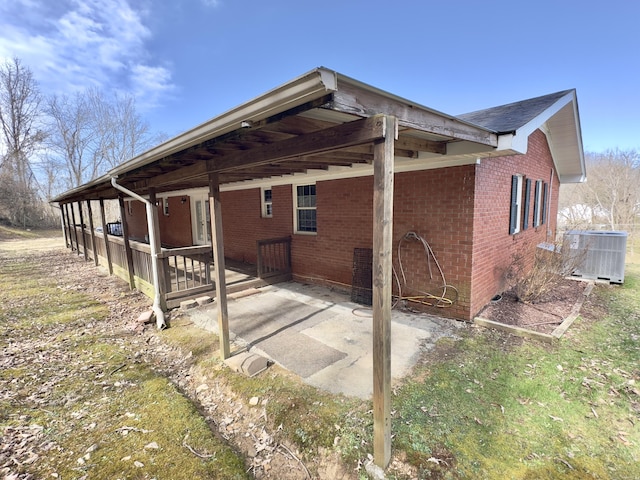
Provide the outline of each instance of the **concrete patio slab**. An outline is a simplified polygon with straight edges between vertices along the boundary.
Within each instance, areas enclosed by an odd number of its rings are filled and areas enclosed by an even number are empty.
[[[373,389],[372,359],[372,313],[368,308],[351,302],[347,294],[327,288],[293,282],[287,282],[258,289],[251,296],[241,296],[228,301],[230,331],[235,344],[252,352],[259,353],[300,376],[305,382],[330,392],[365,398],[371,397]],[[464,323],[424,314],[411,313],[395,310],[392,313],[392,355],[391,364],[393,380],[399,380],[409,372],[423,352],[432,348],[439,339],[445,336],[455,337],[456,332]],[[217,303],[183,312],[199,327],[217,333]]]

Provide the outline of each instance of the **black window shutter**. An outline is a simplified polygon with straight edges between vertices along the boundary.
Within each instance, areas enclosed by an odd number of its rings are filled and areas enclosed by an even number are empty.
[[[547,214],[548,194],[548,185],[545,181],[543,189],[543,203],[542,220],[542,224],[545,224],[547,220]]]
[[[511,194],[510,219],[509,233],[510,235],[515,233],[517,225],[517,197],[518,175],[512,175]]]
[[[530,199],[531,183],[531,179],[526,179],[525,192],[524,201],[523,224],[523,230],[526,230],[528,227],[528,223],[530,207]]]
[[[540,202],[537,200],[539,199],[540,181],[536,181],[535,187],[534,204],[534,209],[533,218],[534,216],[533,226],[535,227],[539,226],[538,217],[539,219],[538,214],[540,206]]]

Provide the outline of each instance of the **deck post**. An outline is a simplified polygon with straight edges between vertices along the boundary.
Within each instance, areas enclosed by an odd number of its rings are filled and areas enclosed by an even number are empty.
[[[132,251],[129,239],[128,228],[126,218],[126,214],[124,202],[124,197],[121,193],[118,196],[122,225],[123,238],[127,263],[127,268],[129,275],[129,279],[130,289],[133,290],[135,289],[135,276]]]
[[[61,219],[62,228],[65,241],[65,248],[69,247],[68,235],[66,225],[66,219],[64,209],[64,205],[60,205]]]
[[[394,153],[394,142],[397,137],[397,123],[395,117],[385,116],[380,119],[385,122],[383,138],[374,142],[374,158],[373,162],[374,178],[373,205],[373,338],[373,403],[374,425],[374,460],[376,465],[384,469],[388,466],[391,455],[391,421],[390,417],[391,389],[391,312],[392,290],[392,245],[393,205]]]
[[[154,239],[155,247],[156,257],[151,260],[156,263],[160,308],[165,312],[168,310],[167,305],[166,294],[170,285],[167,284],[167,278],[168,278],[165,259],[158,258],[158,254],[162,252],[159,223],[159,218],[155,188],[149,188],[149,200],[152,205],[151,224],[148,226],[149,230],[153,229],[153,236],[149,231],[149,240]]]
[[[69,241],[69,249],[70,247],[73,252],[74,247],[73,244],[73,239],[71,227],[71,219],[68,207],[69,204],[64,204],[63,207],[65,211],[66,222],[66,226],[68,231]]]
[[[210,214],[212,226],[212,246],[214,261],[214,279],[216,287],[216,294],[218,318],[220,353],[223,360],[230,357],[229,330],[226,287],[224,249],[222,222],[222,214],[220,198],[219,177],[217,173],[210,173],[208,178],[209,180],[209,200]]]
[[[77,234],[76,225],[75,215],[73,203],[71,201],[70,206],[73,230],[73,235],[75,239],[76,247],[76,251],[79,256],[80,254],[79,247],[79,243]]]
[[[88,253],[86,245],[86,241],[84,235],[84,221],[82,203],[81,201],[78,201],[78,206],[80,223],[81,231],[81,235],[83,246],[83,254],[86,262],[87,260],[88,262]]]
[[[104,199],[100,197],[99,201],[100,207],[101,221],[103,234],[103,238],[105,243],[105,251],[107,260],[107,264],[109,275],[113,275],[113,267],[111,257],[110,247],[108,237],[108,230],[106,222],[105,212],[104,205]]]
[[[86,200],[87,208],[88,210],[89,224],[91,239],[92,249],[94,260],[95,267],[100,263],[98,261],[98,257],[96,247],[96,242],[94,228],[92,210],[91,204],[91,200]]]

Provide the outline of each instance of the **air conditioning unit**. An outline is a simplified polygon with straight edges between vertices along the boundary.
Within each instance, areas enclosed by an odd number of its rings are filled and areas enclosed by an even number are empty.
[[[625,258],[626,252],[627,232],[617,231],[570,231],[565,234],[565,240],[569,247],[569,251],[584,257],[577,268],[573,271],[573,276],[597,280],[605,280],[611,283],[624,283]]]

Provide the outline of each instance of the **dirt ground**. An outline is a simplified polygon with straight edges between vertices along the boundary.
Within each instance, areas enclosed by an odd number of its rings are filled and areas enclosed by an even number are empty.
[[[48,266],[48,274],[64,289],[78,290],[108,306],[110,312],[108,322],[89,322],[84,327],[87,331],[95,329],[109,333],[119,345],[139,361],[144,361],[169,378],[196,405],[213,429],[245,457],[248,470],[258,479],[296,480],[303,479],[316,478],[346,479],[357,478],[357,474],[351,469],[344,466],[336,454],[320,451],[317,457],[305,464],[299,453],[268,424],[264,408],[246,408],[250,399],[241,398],[221,382],[212,382],[201,369],[195,367],[190,354],[164,342],[152,325],[142,325],[136,321],[139,315],[150,308],[150,299],[136,291],[130,291],[127,284],[115,276],[110,276],[63,247],[63,240],[45,239],[3,241],[0,247],[0,262],[7,253],[16,262],[23,255],[31,260],[35,257]],[[17,454],[19,445],[33,445],[25,435],[33,435],[36,443],[39,432],[20,431],[14,440],[5,434],[2,440],[3,446]],[[34,351],[40,348],[38,342],[32,342]],[[21,355],[29,355],[29,351],[23,351]],[[24,455],[31,455],[25,448]],[[15,477],[11,479],[33,477]]]
[[[492,302],[481,311],[479,316],[486,319],[543,333],[551,334],[570,313],[577,301],[581,298],[588,283],[582,281],[570,279],[564,279],[560,284],[534,303],[526,303],[519,301],[512,290],[505,292],[499,300]]]

